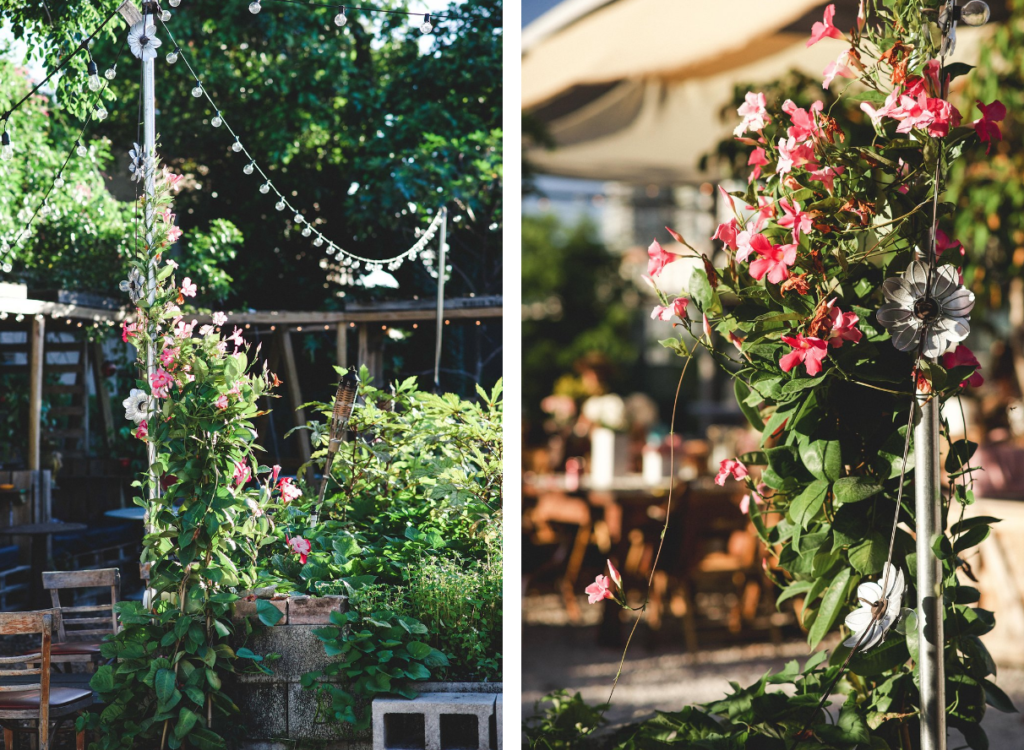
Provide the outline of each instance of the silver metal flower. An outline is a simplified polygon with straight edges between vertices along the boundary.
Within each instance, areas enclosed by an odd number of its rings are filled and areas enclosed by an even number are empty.
[[[148,395],[143,391],[139,389],[132,389],[129,396],[122,403],[126,410],[125,418],[129,420],[133,420],[137,424],[146,418],[148,410]]]
[[[147,157],[143,149],[138,143],[134,143],[133,148],[129,150],[129,156],[131,160],[129,166],[129,170],[132,174],[130,179],[134,182],[139,182],[144,178],[147,162]]]
[[[133,303],[138,303],[142,297],[144,292],[144,280],[141,273],[138,268],[133,267],[130,271],[127,279],[120,282],[119,289],[123,292],[127,292],[130,298]]]
[[[951,264],[936,268],[929,288],[929,268],[925,262],[914,260],[902,276],[886,279],[883,283],[883,292],[888,302],[880,307],[876,314],[877,319],[891,334],[894,346],[902,351],[914,350],[923,343],[922,356],[929,358],[937,357],[968,337],[970,330],[968,319],[975,302],[975,295],[960,284],[957,271]]]
[[[869,582],[860,584],[857,589],[857,596],[861,606],[846,617],[845,623],[853,633],[844,645],[851,648],[858,645],[859,650],[865,650],[879,643],[901,614],[901,606],[905,585],[902,571],[885,562],[879,583]],[[885,583],[885,591],[883,596],[882,583]]]
[[[162,43],[156,36],[156,27],[152,24],[147,25],[143,21],[132,25],[128,35],[128,44],[133,54],[141,60],[146,61],[156,59],[158,49]]]

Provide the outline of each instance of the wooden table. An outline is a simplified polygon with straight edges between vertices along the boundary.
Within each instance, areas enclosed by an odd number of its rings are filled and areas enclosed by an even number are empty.
[[[45,544],[40,544],[35,537],[48,537],[55,534],[87,530],[87,525],[78,523],[48,522],[33,524],[24,524],[0,529],[0,534],[12,536],[29,536],[31,540],[31,568],[32,584],[29,597],[30,605],[38,609],[49,608],[51,604],[48,592],[43,589],[41,583],[41,575],[47,564],[47,548]]]

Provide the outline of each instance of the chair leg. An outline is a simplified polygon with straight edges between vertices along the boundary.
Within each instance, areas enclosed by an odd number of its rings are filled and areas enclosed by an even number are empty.
[[[85,750],[86,746],[85,734],[84,730],[76,733],[76,750]]]
[[[4,750],[14,750],[14,733],[12,730],[5,727],[3,728]]]

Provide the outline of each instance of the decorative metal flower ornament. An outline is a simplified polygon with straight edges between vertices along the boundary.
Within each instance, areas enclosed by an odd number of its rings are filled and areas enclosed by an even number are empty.
[[[132,148],[129,152],[130,161],[129,170],[131,173],[131,180],[134,182],[140,182],[144,177],[146,171],[147,157],[144,151],[138,143],[134,143]]]
[[[132,420],[137,424],[146,418],[148,410],[148,395],[143,391],[139,389],[131,389],[129,397],[122,402],[126,410],[125,419]]]
[[[905,591],[905,585],[902,571],[885,562],[880,583],[868,582],[860,584],[857,589],[857,597],[862,605],[847,616],[845,624],[854,632],[844,645],[851,648],[856,646],[861,650],[869,649],[880,642],[901,614],[902,597]],[[886,590],[883,595],[883,584]]]
[[[156,59],[157,49],[163,44],[156,36],[156,27],[152,24],[147,25],[142,21],[133,25],[128,34],[128,44],[134,56],[144,61]]]
[[[138,303],[142,297],[144,292],[144,280],[141,273],[138,268],[133,267],[130,271],[126,280],[122,280],[119,285],[119,289],[123,292],[127,292],[130,298],[133,303]]]
[[[951,265],[944,265],[931,271],[925,262],[914,260],[902,276],[886,279],[883,283],[883,293],[888,301],[876,313],[877,320],[891,333],[894,346],[902,351],[911,351],[921,346],[921,357],[934,358],[947,351],[951,346],[966,339],[970,331],[968,317],[975,303],[975,295],[960,284],[956,269]]]

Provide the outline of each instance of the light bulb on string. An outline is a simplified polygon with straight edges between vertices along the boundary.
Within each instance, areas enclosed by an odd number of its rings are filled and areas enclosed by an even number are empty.
[[[176,47],[176,48],[167,54],[165,59],[167,63],[172,65],[177,62],[180,53],[180,49]]]
[[[250,13],[254,15],[259,14],[262,8],[259,1],[257,0],[252,2],[248,7]]]
[[[237,153],[242,151],[243,147],[239,139],[238,140],[237,136],[235,141],[231,147],[233,151]]]
[[[168,0],[169,2],[170,7],[177,8],[180,4],[181,0]]]
[[[51,208],[45,200],[39,210],[39,214],[42,218],[46,216],[51,212]]]
[[[297,213],[294,217],[294,222],[297,224],[301,224],[305,221],[303,216],[302,215]]]
[[[88,150],[86,146],[80,140],[76,140],[76,154],[80,157],[84,158],[84,157],[88,156]]]
[[[990,9],[988,5],[981,0],[971,0],[960,8],[960,18],[961,22],[968,26],[976,27],[981,26],[987,23],[990,17]]]
[[[247,163],[243,169],[244,174],[249,175],[253,174],[254,170],[254,161],[249,161],[251,162]]]
[[[191,92],[193,97],[197,98],[201,98],[203,94],[203,90],[201,84],[202,83],[197,82],[197,85],[193,88]]]
[[[259,189],[260,193],[265,194],[269,193],[270,189],[270,182],[268,181],[261,185]]]
[[[171,20],[172,13],[164,8],[161,12],[159,17],[161,21],[165,23]]]
[[[303,228],[301,233],[303,237],[307,237],[311,236],[312,232],[312,231],[311,227],[307,224]]]
[[[55,189],[60,189],[64,187],[66,183],[61,173],[58,173],[54,180],[53,185]]]
[[[322,247],[324,243],[323,237],[319,235],[318,235],[312,244],[316,247]]]
[[[334,22],[336,26],[341,27],[345,25],[347,21],[346,10],[345,6],[341,6],[338,14],[334,18]]]
[[[94,113],[94,119],[101,121],[106,119],[108,115],[107,109],[103,106],[99,105]]]
[[[107,80],[114,80],[116,77],[116,64],[109,68],[105,71],[104,75]]]
[[[431,17],[429,13],[424,16],[423,22],[419,28],[423,34],[428,34],[432,32],[433,26],[431,22]]]
[[[88,80],[88,88],[95,93],[103,87],[103,83],[100,78],[98,72],[98,65],[93,61],[92,60],[87,64]]]
[[[13,159],[14,153],[9,133],[5,130],[0,137],[0,160],[9,161]]]
[[[212,119],[210,123],[213,128],[219,128],[223,124],[223,120],[220,115],[219,110]],[[240,150],[239,148],[235,151]]]
[[[280,199],[275,205],[275,209],[279,211],[284,211],[286,207],[286,205],[283,199]]]

